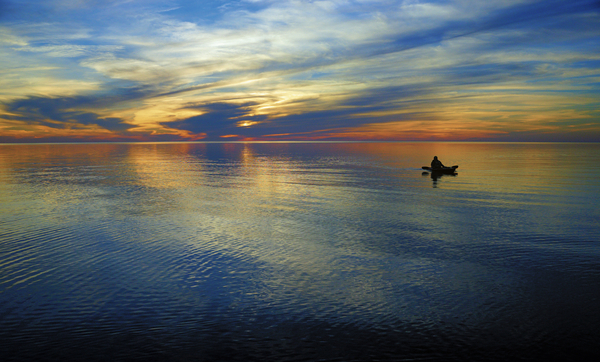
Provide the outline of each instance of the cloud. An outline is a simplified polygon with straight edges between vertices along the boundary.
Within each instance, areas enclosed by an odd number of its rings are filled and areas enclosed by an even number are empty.
[[[47,98],[41,97],[31,97],[14,101],[10,103],[5,107],[8,114],[3,117],[12,120],[18,120],[28,124],[37,124],[52,128],[63,129],[75,128],[95,125],[110,131],[123,131],[136,127],[127,123],[123,120],[115,117],[102,117],[96,113],[75,109],[95,103],[93,99],[88,97],[78,96],[80,97]]]
[[[188,131],[197,134],[205,133],[211,136],[219,136],[237,132],[237,126],[244,123],[249,124],[257,124],[262,122],[267,118],[264,116],[252,114],[252,103],[237,104],[217,102],[217,103],[205,104],[195,107],[203,112],[203,114],[178,121],[166,123],[162,123],[162,125],[171,128]]]
[[[113,1],[54,0],[41,3],[37,13],[34,1],[0,2],[11,14],[0,18],[0,97],[11,117],[57,128],[96,127],[121,132],[136,125],[136,133],[148,135],[164,132],[180,136],[206,134],[210,137],[235,134],[248,138],[269,134],[313,134],[356,129],[373,124],[419,121],[437,117],[445,122],[452,118],[484,123],[493,118],[518,119],[507,110],[519,108],[519,112],[550,113],[554,93],[561,92],[561,107],[582,113],[596,105],[591,100],[598,96],[598,42],[600,38],[599,2],[590,0],[508,1],[402,1],[388,0],[254,1],[214,2],[117,0]],[[518,102],[503,107],[488,100],[493,99],[543,99],[528,108]]]
[[[91,54],[111,52],[115,52],[121,50],[123,46],[100,46],[78,45],[55,45],[33,46],[29,46],[16,47],[12,48],[16,51],[44,53],[53,57],[79,57],[87,54]]]

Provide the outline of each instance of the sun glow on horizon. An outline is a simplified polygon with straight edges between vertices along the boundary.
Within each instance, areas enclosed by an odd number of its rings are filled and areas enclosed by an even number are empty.
[[[600,41],[600,11],[593,0],[519,0],[509,3],[498,0],[475,4],[452,1],[447,3],[400,1],[393,3],[377,0],[366,3],[325,1],[237,2],[200,14],[189,0],[170,0],[172,6],[183,11],[174,13],[158,2],[110,2],[104,5],[57,0],[49,4],[32,0],[41,10],[35,13],[13,1],[0,21],[0,142],[75,141],[87,140],[166,141],[217,140],[225,138],[295,140],[395,140],[600,141],[600,58],[596,44]]]

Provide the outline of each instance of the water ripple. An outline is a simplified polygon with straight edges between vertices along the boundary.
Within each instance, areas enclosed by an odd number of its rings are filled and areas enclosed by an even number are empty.
[[[64,145],[46,148],[3,146],[0,158],[0,350],[7,361],[44,360],[229,360],[233,361],[510,360],[570,359],[599,353],[597,302],[600,278],[597,198],[598,185],[593,175],[572,178],[539,169],[540,174],[514,178],[533,164],[520,149],[456,144],[443,146],[466,166],[457,177],[424,178],[418,169],[428,144],[350,145],[174,144],[170,145]],[[581,163],[588,159],[578,148],[571,149]],[[499,171],[506,160],[514,167],[504,172]]]

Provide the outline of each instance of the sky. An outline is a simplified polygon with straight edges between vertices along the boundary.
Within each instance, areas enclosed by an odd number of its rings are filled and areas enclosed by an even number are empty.
[[[426,141],[600,141],[600,0],[468,0],[446,1],[337,0],[204,0],[0,0],[0,142],[195,141],[316,141],[323,140]]]

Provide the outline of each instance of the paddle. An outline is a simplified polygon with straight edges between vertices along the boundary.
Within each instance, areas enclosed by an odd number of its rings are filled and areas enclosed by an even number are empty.
[[[439,169],[433,169],[430,167],[426,166],[422,166],[422,169],[430,171],[444,171],[455,170],[460,166],[456,165],[451,167],[446,167]]]

